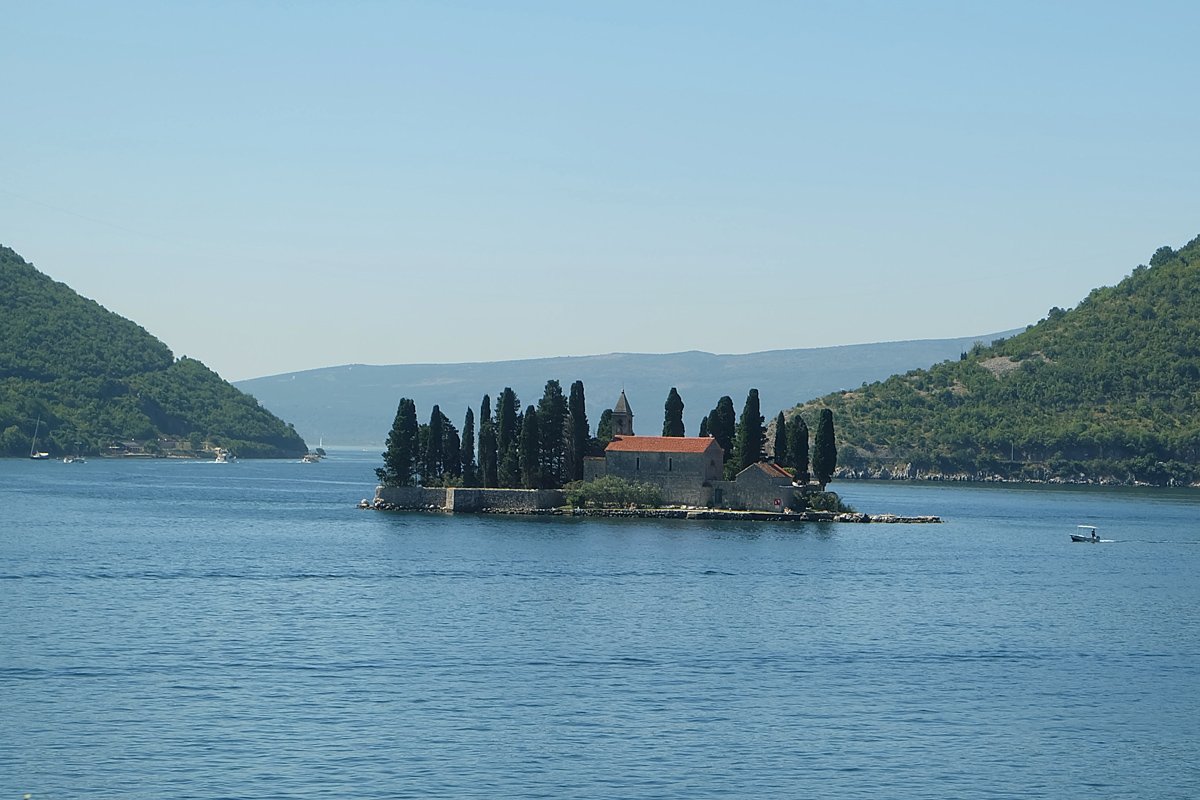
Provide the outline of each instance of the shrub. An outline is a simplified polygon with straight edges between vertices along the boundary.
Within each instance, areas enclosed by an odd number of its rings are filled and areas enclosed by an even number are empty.
[[[631,506],[640,507],[659,507],[662,503],[661,493],[656,487],[646,484],[630,482],[614,476],[604,476],[590,481],[578,481],[567,484],[564,488],[566,501],[569,506],[581,508],[622,508]]]
[[[806,495],[808,507],[814,510],[821,511],[827,511],[839,513],[850,513],[855,510],[842,502],[838,494],[834,492],[827,491],[825,492],[813,492]]]

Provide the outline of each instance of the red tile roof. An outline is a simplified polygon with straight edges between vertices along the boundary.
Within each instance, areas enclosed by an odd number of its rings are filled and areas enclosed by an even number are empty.
[[[651,436],[618,436],[607,446],[606,451],[621,452],[653,452],[676,453],[704,453],[717,442],[711,437],[673,437]]]
[[[777,464],[773,462],[758,462],[748,466],[742,470],[740,474],[753,470],[758,470],[773,478],[785,478],[792,481],[792,475]]]
[[[774,462],[760,462],[759,466],[763,468],[766,472],[775,476],[788,478],[790,480],[793,476],[783,468]]]

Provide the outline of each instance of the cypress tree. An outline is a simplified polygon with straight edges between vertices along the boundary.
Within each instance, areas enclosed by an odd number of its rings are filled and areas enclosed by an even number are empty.
[[[414,401],[408,398],[401,398],[386,445],[386,450],[383,454],[384,466],[375,470],[377,477],[384,486],[408,486],[413,484],[415,462],[417,455],[418,426]]]
[[[613,440],[612,420],[613,413],[612,409],[605,409],[602,413],[598,422],[596,439],[600,442],[602,447],[605,446]]]
[[[732,399],[728,396],[722,396],[707,418],[707,433],[713,437],[722,447],[724,454],[724,461],[729,461],[732,455],[736,424],[736,417]]]
[[[837,465],[837,455],[832,410],[825,408],[821,410],[814,438],[812,457],[812,469],[813,475],[823,491],[832,477]]]
[[[463,485],[469,487],[477,486],[478,481],[475,460],[475,423],[473,410],[468,406],[465,416],[460,449],[460,461]]]
[[[571,384],[568,405],[568,423],[569,435],[567,459],[568,463],[566,479],[570,481],[579,481],[583,479],[584,471],[584,461],[589,449],[589,432],[583,382],[578,380]]]
[[[497,441],[499,450],[502,452],[515,442],[517,431],[517,418],[519,411],[519,401],[514,391],[507,386],[501,393],[497,402],[496,415]]]
[[[788,448],[791,465],[795,468],[794,482],[801,486],[807,486],[809,479],[809,429],[800,415],[796,414],[788,425]]]
[[[672,386],[664,405],[664,420],[662,436],[667,437],[685,437],[685,429],[683,417],[684,404],[676,388]]]
[[[456,483],[462,478],[462,468],[461,453],[462,443],[456,427],[443,414],[442,419],[443,436],[442,441],[442,461],[444,481],[448,484]]]
[[[439,485],[443,472],[443,459],[444,437],[443,416],[438,405],[434,405],[431,414],[427,430],[427,438],[425,444],[425,453],[422,474],[422,484],[426,486]]]
[[[414,458],[414,468],[417,474],[418,482],[423,485],[427,485],[425,479],[426,465],[429,437],[429,423],[423,423],[419,425],[417,439],[417,445]]]
[[[706,416],[701,419],[699,431],[699,437],[703,438],[708,436],[708,417]]]
[[[786,420],[782,411],[780,411],[775,421],[775,428],[773,438],[773,445],[772,452],[774,459],[777,464],[784,465],[788,464]]]
[[[540,462],[541,450],[539,438],[539,424],[537,410],[531,405],[526,410],[521,427],[519,446],[519,454],[520,470],[522,485],[526,488],[539,488],[541,482],[540,469]]]
[[[485,394],[481,403],[480,418],[479,447],[479,459],[480,481],[485,488],[496,488],[498,484],[498,446],[491,408],[490,397]]]
[[[518,412],[519,400],[511,388],[506,387],[502,392],[498,401],[496,412],[496,423],[498,459],[498,478],[497,485],[503,488],[516,488],[520,486],[521,476],[519,450],[517,438],[521,425],[520,417]]]
[[[543,396],[538,404],[536,417],[537,421],[540,453],[539,458],[539,482],[547,488],[556,487],[562,485],[566,459],[566,427],[568,408],[560,383],[556,380],[549,380],[546,384]]]
[[[753,388],[749,390],[742,414],[737,425],[734,443],[734,462],[736,472],[762,460],[764,456],[765,430],[760,409],[758,390]]]

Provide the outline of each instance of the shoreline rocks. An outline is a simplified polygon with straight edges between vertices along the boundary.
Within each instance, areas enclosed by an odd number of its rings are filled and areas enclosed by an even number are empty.
[[[811,522],[906,524],[937,524],[943,521],[935,515],[903,516],[892,514],[869,514],[854,512],[809,511],[790,513],[691,508],[623,509],[603,509],[563,507],[528,509],[500,508],[483,508],[468,512],[453,512],[435,505],[402,506],[377,499],[373,502],[364,499],[358,503],[357,508],[367,510],[436,513],[444,514],[461,513],[519,516],[561,516],[568,517],[666,519],[749,521],[802,523]]]
[[[1102,476],[1077,475],[1073,477],[1051,476],[1043,478],[1015,477],[983,472],[973,473],[962,472],[952,473],[919,470],[911,464],[899,464],[891,467],[886,466],[871,468],[839,467],[832,476],[839,481],[898,481],[1030,485],[1132,487],[1200,488],[1200,482],[1188,483],[1170,480],[1165,483],[1153,483],[1136,480],[1131,476],[1123,479],[1110,475]]]

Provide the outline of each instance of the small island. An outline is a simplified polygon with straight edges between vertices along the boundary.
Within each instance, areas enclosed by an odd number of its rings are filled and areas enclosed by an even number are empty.
[[[735,423],[731,398],[725,396],[702,422],[700,436],[684,436],[682,399],[673,387],[664,406],[663,435],[644,436],[633,433],[633,411],[623,390],[613,408],[603,412],[594,437],[589,435],[582,382],[573,383],[567,400],[558,381],[550,380],[540,402],[519,414],[516,394],[506,387],[493,415],[487,395],[481,404],[477,447],[473,409],[467,409],[462,435],[435,405],[428,425],[417,425],[414,401],[402,397],[388,441],[374,498],[360,502],[360,508],[449,512],[810,522],[940,522],[936,516],[865,515],[847,507],[826,487],[836,467],[832,412],[820,411],[810,455],[809,427],[798,413],[788,420],[781,412],[769,429],[763,422],[756,389],[750,390],[740,419]]]

